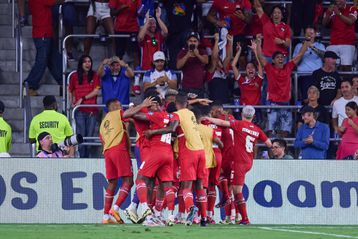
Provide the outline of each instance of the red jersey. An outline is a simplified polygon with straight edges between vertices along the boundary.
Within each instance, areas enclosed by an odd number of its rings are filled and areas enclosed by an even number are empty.
[[[141,69],[144,70],[150,70],[152,67],[153,58],[153,54],[157,51],[161,51],[164,40],[164,38],[160,31],[157,31],[154,37],[150,37],[147,33],[144,38],[139,44],[141,48]],[[156,43],[154,45],[153,41],[154,42]]]
[[[252,163],[254,155],[254,147],[258,139],[264,142],[269,138],[265,134],[259,127],[252,123],[247,121],[231,120],[230,122],[230,126],[234,131],[234,136],[235,154],[236,158],[234,158],[240,162],[247,163]]]
[[[234,144],[234,133],[232,129],[227,127],[223,127],[222,130],[222,136],[221,138],[224,146],[222,150],[222,152],[228,151],[229,150],[233,148]],[[229,115],[228,120],[235,120],[234,116],[233,115]],[[226,120],[224,115],[219,119]]]
[[[170,114],[164,111],[159,111],[157,112],[149,112],[146,114],[147,118],[150,122],[150,129],[154,130],[157,129],[166,128],[170,121]],[[170,147],[171,149],[171,132],[167,134],[157,135],[153,135],[151,139],[150,140],[150,145],[153,146],[159,146]]]
[[[32,14],[32,34],[33,38],[41,38],[46,37],[48,38],[53,36],[52,15],[52,7],[55,3],[55,1],[53,0],[29,0],[29,7]]]
[[[331,23],[330,45],[355,45],[356,38],[355,33],[355,24],[349,25],[345,23],[341,20],[339,16],[332,12],[331,17],[330,15]],[[353,6],[348,6],[346,5],[344,9],[340,9],[342,15],[347,17],[351,15],[352,17],[353,15],[356,20],[357,18],[357,8]],[[327,12],[326,11],[325,15],[329,13]]]
[[[289,26],[282,22],[278,24],[274,24],[269,17],[265,14],[263,14],[263,15],[260,19],[262,23],[263,31],[263,54],[266,56],[271,57],[275,51],[280,51],[284,54],[287,55],[289,49],[282,45],[279,45],[274,42],[274,39],[277,38],[284,40],[288,38],[291,38],[291,31]]]
[[[72,74],[70,79],[69,86],[69,92],[71,92],[75,98],[75,102],[76,102],[83,97],[87,95],[95,89],[100,89],[101,85],[99,77],[95,71],[91,82],[88,82],[88,76],[84,74],[83,73],[83,77],[82,84],[79,84],[78,76],[77,72],[73,74]],[[83,99],[82,104],[97,104],[97,96],[96,96],[89,99],[84,100]],[[97,112],[99,108],[93,108],[87,107],[85,108],[80,108],[79,110],[83,112]]]
[[[142,146],[146,145],[147,140],[146,137],[143,136],[143,132],[150,129],[149,123],[146,121],[139,120],[135,119],[133,119],[134,126],[136,130],[137,134],[137,136],[136,143],[139,148],[144,147]],[[148,109],[145,107],[138,112],[144,113],[148,113]]]
[[[289,61],[282,69],[276,67],[271,64],[272,63],[267,63],[264,67],[268,81],[268,92],[267,96],[268,100],[269,100],[273,102],[287,102],[290,100],[291,96],[291,76],[292,72],[295,67],[295,63],[293,61]]]
[[[251,12],[252,6],[251,8],[251,4],[249,0],[238,0],[231,2],[232,1],[222,0],[214,0],[212,7],[214,9],[219,13],[220,20],[224,20],[225,17],[230,17],[230,22],[231,26],[230,27],[229,34],[235,36],[240,34],[244,34],[246,24],[245,22],[234,15],[236,8],[240,8],[243,12],[247,11]]]
[[[260,104],[261,96],[261,90],[263,79],[263,78],[257,75],[254,79],[251,80],[245,76],[240,75],[238,79],[237,79],[241,94],[240,100],[242,105],[258,105]]]
[[[257,34],[262,34],[263,32],[263,28],[262,23],[260,19],[257,14],[253,14],[251,20],[249,24],[246,28],[247,35],[256,37]]]
[[[137,11],[140,7],[141,5],[141,1],[139,0],[110,0],[109,3],[109,7],[113,9],[117,9],[124,5],[128,6],[129,7],[125,9],[117,16],[116,16],[114,24],[114,30],[117,32],[138,32],[139,28],[137,20]]]

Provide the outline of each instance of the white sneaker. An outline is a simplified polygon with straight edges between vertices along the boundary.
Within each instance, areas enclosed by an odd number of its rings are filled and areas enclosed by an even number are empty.
[[[169,226],[173,226],[175,223],[175,219],[174,215],[169,215],[166,225]]]
[[[150,215],[152,215],[152,210],[147,206],[141,209],[142,213],[143,214],[138,214],[138,219],[137,223],[139,223],[139,224],[143,222],[144,222],[145,218]]]
[[[154,220],[153,221],[153,217],[148,217],[144,220],[143,224],[144,226],[153,227],[162,226],[159,224]]]
[[[134,224],[138,223],[138,218],[137,211],[131,207],[129,207],[125,209],[125,214],[129,220],[133,222]]]

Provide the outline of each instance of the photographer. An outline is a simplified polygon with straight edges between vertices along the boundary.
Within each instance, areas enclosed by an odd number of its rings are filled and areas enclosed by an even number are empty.
[[[60,158],[65,157],[63,152],[60,148],[56,147],[53,147],[54,143],[53,145],[52,136],[47,132],[43,132],[38,135],[37,140],[39,144],[38,150],[41,151],[35,156],[38,158]]]
[[[177,57],[177,69],[182,70],[183,74],[182,85],[182,89],[187,93],[193,93],[197,94],[200,98],[204,97],[205,70],[205,67],[208,63],[208,57],[206,51],[203,49],[198,49],[200,38],[199,34],[196,32],[191,32],[187,38],[187,48],[183,48],[179,53]]]

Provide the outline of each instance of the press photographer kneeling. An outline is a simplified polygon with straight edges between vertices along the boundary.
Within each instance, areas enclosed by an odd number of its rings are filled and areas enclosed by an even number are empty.
[[[71,147],[75,146],[83,142],[83,139],[81,135],[76,135],[69,137],[68,137],[62,142],[58,144],[54,143],[53,144],[52,137],[48,132],[43,132],[41,133],[40,133],[37,139],[39,144],[39,148],[37,148],[41,151],[38,153],[36,157],[41,158],[56,158],[69,157],[69,152]]]

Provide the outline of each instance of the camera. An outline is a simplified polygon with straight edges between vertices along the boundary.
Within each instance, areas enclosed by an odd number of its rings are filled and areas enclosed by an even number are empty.
[[[196,45],[194,44],[190,44],[189,46],[189,50],[194,51],[196,49]]]
[[[51,151],[54,152],[59,150],[63,150],[65,147],[74,146],[75,146],[82,143],[83,141],[83,136],[80,134],[75,135],[66,137],[64,141],[57,144],[57,143],[52,144],[51,147]]]

